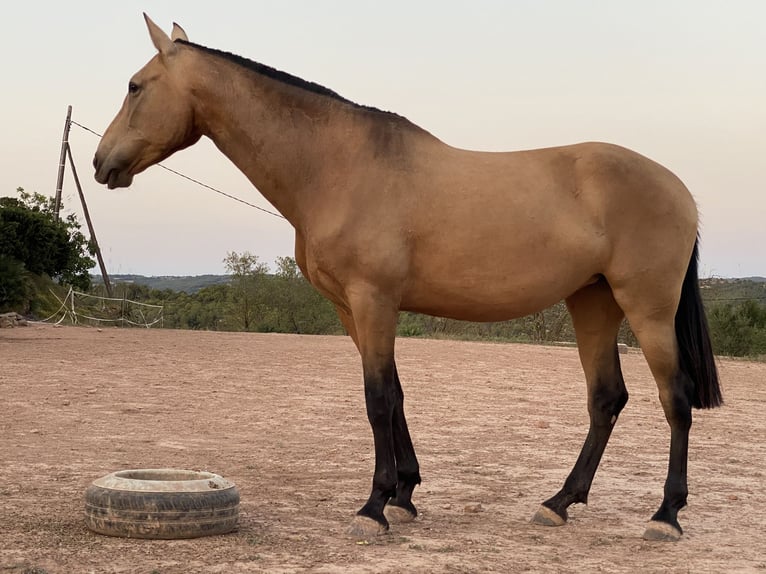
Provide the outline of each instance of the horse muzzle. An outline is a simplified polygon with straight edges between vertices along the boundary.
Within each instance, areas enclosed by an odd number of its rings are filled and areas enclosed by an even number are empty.
[[[97,182],[101,184],[106,184],[108,189],[112,189],[128,187],[132,184],[133,178],[133,174],[129,171],[115,162],[109,161],[109,156],[104,160],[101,159],[98,153],[94,157],[93,163],[95,170],[94,176]]]

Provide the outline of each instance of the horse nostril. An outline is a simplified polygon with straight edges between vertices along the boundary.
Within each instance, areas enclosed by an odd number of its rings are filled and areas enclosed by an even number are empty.
[[[98,170],[99,164],[98,156],[96,155],[94,155],[93,162],[93,166],[96,171]]]

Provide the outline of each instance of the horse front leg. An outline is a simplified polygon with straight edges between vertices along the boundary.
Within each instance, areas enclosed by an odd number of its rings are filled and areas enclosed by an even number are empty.
[[[396,495],[397,478],[392,423],[393,411],[395,402],[394,387],[394,371],[393,362],[376,366],[364,366],[364,383],[367,414],[373,433],[375,456],[375,465],[370,496],[365,504],[358,512],[349,530],[350,534],[358,538],[370,538],[388,531],[389,524],[384,514],[384,509],[389,500]]]
[[[397,485],[395,497],[391,499],[385,508],[384,513],[388,521],[404,523],[414,520],[417,515],[417,511],[411,500],[414,489],[421,481],[419,466],[410,435],[404,413],[404,396],[396,367],[394,366],[396,401],[394,407],[392,427],[394,438],[394,445],[397,469]]]
[[[369,539],[385,532],[389,525],[384,513],[384,509],[389,500],[397,495],[397,474],[394,432],[394,416],[398,400],[397,378],[394,360],[394,345],[398,308],[377,291],[369,289],[355,289],[353,298],[349,299],[350,315],[353,321],[354,338],[362,359],[366,408],[368,419],[372,429],[375,455],[375,464],[371,492],[367,501],[358,512],[349,529],[349,534],[359,539]]]

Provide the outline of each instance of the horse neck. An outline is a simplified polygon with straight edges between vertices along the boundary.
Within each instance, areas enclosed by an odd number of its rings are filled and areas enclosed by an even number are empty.
[[[350,105],[243,69],[227,62],[222,65],[233,75],[223,80],[220,75],[222,63],[216,62],[217,74],[200,75],[200,83],[191,90],[196,98],[195,116],[200,132],[208,137],[246,176],[264,196],[275,207],[298,229],[302,227],[319,193],[316,185],[329,170],[338,169],[338,162],[353,155],[353,131],[355,123]]]

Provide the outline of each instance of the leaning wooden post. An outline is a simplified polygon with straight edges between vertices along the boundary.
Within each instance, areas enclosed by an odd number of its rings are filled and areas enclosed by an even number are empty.
[[[59,221],[59,216],[65,167],[65,157],[67,153],[69,132],[71,125],[72,106],[70,104],[68,107],[66,119],[63,133],[57,182],[53,211],[54,219],[55,221]]]
[[[97,258],[106,290],[109,297],[113,297],[112,287],[109,279],[98,242],[95,233],[86,202],[72,156],[70,145],[66,143],[65,152],[68,158],[77,190],[80,198],[84,214],[88,227],[91,240],[94,244]]]

